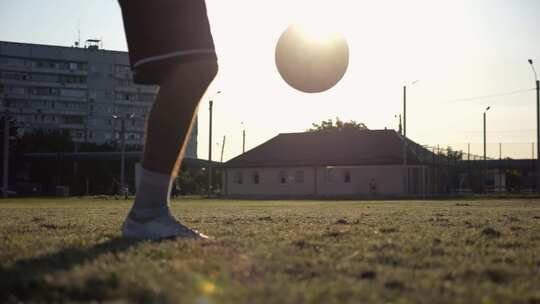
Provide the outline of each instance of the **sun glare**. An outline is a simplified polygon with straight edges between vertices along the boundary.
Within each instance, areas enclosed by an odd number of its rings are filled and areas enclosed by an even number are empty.
[[[307,40],[308,39],[315,42],[326,43],[335,39],[342,35],[343,35],[342,18],[339,13],[340,10],[339,1],[301,1],[297,11],[297,15],[292,22],[295,28],[304,34]]]

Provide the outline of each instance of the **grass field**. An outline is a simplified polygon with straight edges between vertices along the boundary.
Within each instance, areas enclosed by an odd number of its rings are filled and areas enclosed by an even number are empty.
[[[0,201],[0,302],[39,301],[92,301],[202,303],[500,303],[540,303],[540,201],[528,200],[390,201],[258,201],[176,200],[172,205],[174,212],[188,224],[214,237],[213,241],[180,240],[156,242],[135,242],[119,238],[119,227],[130,205],[127,200],[83,199],[25,199]]]

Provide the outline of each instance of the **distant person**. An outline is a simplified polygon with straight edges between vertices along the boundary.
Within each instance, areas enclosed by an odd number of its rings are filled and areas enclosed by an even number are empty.
[[[171,194],[172,198],[177,198],[179,195],[180,191],[180,187],[179,187],[177,179],[176,178],[172,185],[172,187]]]
[[[181,224],[170,212],[169,201],[172,184],[183,158],[186,143],[199,102],[211,82],[217,74],[218,66],[204,0],[157,0],[153,1],[139,0],[119,0],[122,12],[129,53],[130,61],[135,83],[159,85],[160,88],[148,117],[140,182],[134,203],[122,227],[123,237],[142,239],[158,239],[175,237],[206,238],[206,236]]]
[[[372,194],[376,194],[377,192],[377,184],[374,178],[372,178],[369,183],[369,193]]]

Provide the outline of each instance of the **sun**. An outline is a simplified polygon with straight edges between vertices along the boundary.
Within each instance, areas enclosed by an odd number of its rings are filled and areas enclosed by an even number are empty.
[[[344,32],[344,22],[342,14],[342,7],[340,4],[341,1],[300,1],[296,11],[296,15],[292,21],[293,26],[305,36],[309,40],[321,43],[328,43],[342,36]]]

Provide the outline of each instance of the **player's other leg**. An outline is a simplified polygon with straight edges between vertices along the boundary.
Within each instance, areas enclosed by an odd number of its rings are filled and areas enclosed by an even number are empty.
[[[142,167],[141,179],[133,207],[128,216],[123,227],[123,234],[127,237],[150,239],[155,239],[171,237],[206,237],[201,234],[184,226],[173,217],[169,208],[169,200],[173,182],[183,157],[185,148],[200,99],[217,73],[217,63],[213,61],[197,61],[179,65],[162,84],[149,116],[147,124],[146,139]]]
[[[217,62],[207,17],[204,1],[199,0],[166,1],[120,0],[128,44],[131,65],[134,71],[134,80],[138,83],[161,85],[148,118],[145,145],[140,182],[134,204],[127,217],[121,230],[125,237],[144,239],[157,239],[173,237],[191,237],[196,238],[205,236],[184,226],[173,217],[170,210],[169,201],[173,180],[176,176],[199,102],[217,72]]]

